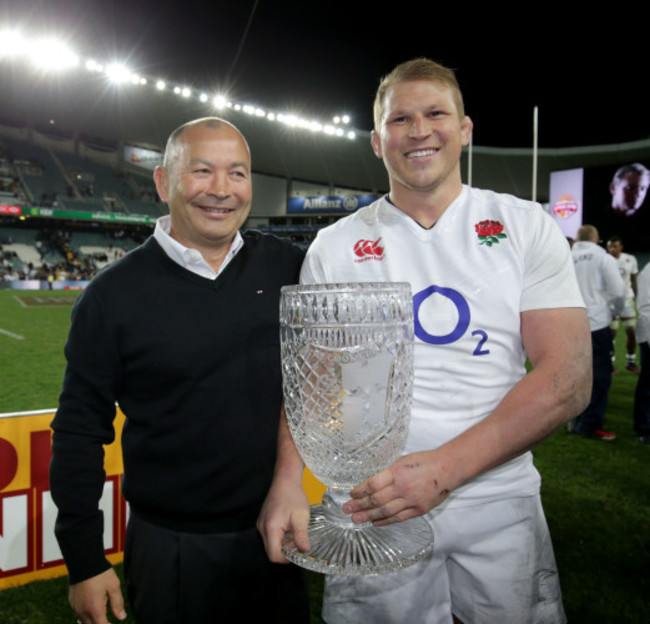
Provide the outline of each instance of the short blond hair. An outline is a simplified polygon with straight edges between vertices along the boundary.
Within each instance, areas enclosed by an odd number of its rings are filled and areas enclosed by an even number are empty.
[[[439,82],[450,88],[459,118],[463,118],[465,113],[463,97],[457,80],[454,71],[438,63],[426,58],[418,58],[403,63],[397,66],[388,74],[381,79],[376,94],[373,107],[373,111],[375,130],[379,130],[383,114],[386,95],[389,89],[399,83],[414,81],[426,81]]]

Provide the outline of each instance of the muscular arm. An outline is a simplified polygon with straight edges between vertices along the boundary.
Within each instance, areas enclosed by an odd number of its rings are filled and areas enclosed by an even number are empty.
[[[404,456],[389,468],[356,487],[351,493],[353,498],[343,507],[355,522],[372,521],[378,525],[402,521],[425,513],[442,502],[452,491],[472,478],[517,456],[541,442],[565,422],[580,412],[588,402],[591,388],[591,346],[589,324],[584,308],[557,308],[527,311],[521,314],[522,341],[534,369],[507,393],[494,411],[484,420],[435,450],[419,452]]]
[[[281,552],[282,540],[286,531],[292,531],[296,545],[303,551],[307,551],[310,547],[307,531],[310,513],[308,500],[302,485],[304,464],[295,446],[288,427],[285,411],[283,407],[279,427],[277,456],[273,482],[258,518],[257,527],[263,538],[269,560],[278,563],[287,563]]]

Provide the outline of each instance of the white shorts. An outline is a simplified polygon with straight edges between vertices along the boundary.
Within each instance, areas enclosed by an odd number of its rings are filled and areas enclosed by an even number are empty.
[[[539,495],[493,502],[480,505],[431,511],[427,516],[434,530],[434,555],[429,559],[396,573],[363,577],[344,577],[326,576],[323,612],[323,619],[329,624],[452,624],[452,612],[465,624],[560,624],[566,622],[553,550]]]
[[[616,320],[631,319],[636,319],[637,314],[635,304],[634,298],[626,298],[623,309],[616,319]],[[612,325],[612,329],[618,328],[617,324],[614,328]],[[615,321],[611,324],[613,325]]]

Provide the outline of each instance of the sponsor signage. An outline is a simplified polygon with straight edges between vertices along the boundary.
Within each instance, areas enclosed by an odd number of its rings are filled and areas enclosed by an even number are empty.
[[[54,532],[56,509],[51,497],[49,485],[49,467],[51,455],[51,435],[50,424],[55,412],[49,410],[0,415],[0,589],[67,574]],[[127,510],[120,493],[120,477],[123,471],[120,445],[117,441],[105,448],[106,481],[99,506],[104,515],[104,541],[107,558],[113,563],[120,561],[122,556]],[[119,441],[124,418],[119,409],[115,424]]]
[[[155,224],[157,217],[152,216],[121,213],[95,212],[87,212],[54,208],[31,207],[26,213],[30,216],[69,219],[78,219],[96,221],[103,221],[123,223],[151,224]]]
[[[17,205],[8,205],[0,204],[0,214],[17,215],[22,215],[22,207]]]
[[[49,479],[49,467],[51,456],[51,433],[50,424],[54,416],[54,410],[0,414],[0,590],[10,587],[67,574],[60,550],[54,534],[56,511],[50,492]],[[128,507],[121,495],[121,477],[123,469],[120,441],[125,418],[119,408],[114,422],[116,433],[115,442],[104,447],[106,480],[99,505],[104,517],[104,543],[107,559],[114,564],[122,560],[126,522],[128,518]],[[310,502],[320,501],[325,487],[306,470],[303,483]]]
[[[550,182],[550,213],[566,237],[575,238],[578,230],[583,223],[583,201],[584,169],[574,169],[551,173]]]
[[[325,196],[301,197],[292,197],[288,199],[287,212],[292,214],[319,213],[331,212],[350,213],[355,211],[371,203],[376,200],[376,196],[369,194],[365,195]]]
[[[154,170],[156,166],[163,164],[163,157],[162,153],[157,151],[138,147],[131,145],[124,145],[124,161],[136,166],[152,171]]]

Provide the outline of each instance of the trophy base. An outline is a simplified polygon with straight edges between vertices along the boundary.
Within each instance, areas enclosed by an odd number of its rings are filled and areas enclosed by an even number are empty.
[[[310,570],[326,574],[353,576],[362,576],[392,572],[409,566],[429,556],[433,548],[433,530],[423,517],[415,517],[403,522],[380,527],[371,524],[342,526],[332,523],[326,519],[322,505],[311,505],[311,516],[308,529],[311,548],[307,553],[298,549],[293,540],[291,533],[287,533],[283,541],[282,552],[286,558],[297,565]]]

